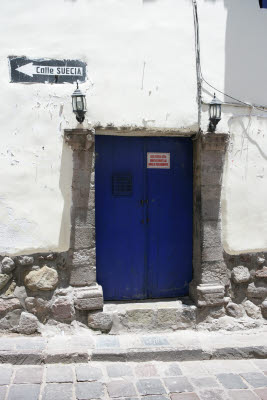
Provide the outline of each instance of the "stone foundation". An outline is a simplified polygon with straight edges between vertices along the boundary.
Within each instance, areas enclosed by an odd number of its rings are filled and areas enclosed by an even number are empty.
[[[227,147],[228,135],[220,134],[205,134],[194,142],[194,183],[193,280],[190,285],[190,295],[193,302],[174,300],[167,307],[163,300],[155,309],[155,303],[143,305],[141,301],[128,306],[105,305],[103,309],[103,291],[96,281],[95,231],[94,140],[94,132],[89,130],[66,130],[65,135],[66,141],[73,151],[73,169],[70,250],[64,253],[51,253],[12,257],[0,257],[0,330],[30,334],[35,333],[41,324],[71,324],[78,321],[91,329],[106,332],[145,330],[210,329],[240,329],[257,327],[265,323],[267,316],[267,254],[246,254],[238,256],[230,256],[223,251],[221,240],[221,195],[224,158]]]

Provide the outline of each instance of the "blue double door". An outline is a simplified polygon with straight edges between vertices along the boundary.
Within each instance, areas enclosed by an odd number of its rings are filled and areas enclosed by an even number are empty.
[[[184,296],[188,293],[188,285],[192,278],[192,143],[190,138],[164,138],[96,136],[96,254],[97,280],[103,287],[105,300],[126,300]]]

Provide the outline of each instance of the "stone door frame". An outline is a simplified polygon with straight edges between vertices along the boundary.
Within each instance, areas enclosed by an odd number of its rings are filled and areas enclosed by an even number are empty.
[[[223,169],[229,134],[206,133],[193,140],[193,261],[193,279],[190,285],[190,295],[198,307],[207,307],[223,305],[228,281],[227,267],[224,261],[221,234],[221,196]],[[71,211],[71,234],[68,264],[70,269],[70,285],[80,289],[78,296],[82,297],[83,289],[87,288],[86,297],[90,297],[90,292],[100,300],[101,295],[103,300],[102,290],[96,281],[95,228],[95,188],[94,184],[95,162],[95,129],[67,129],[64,134],[66,143],[71,146],[73,153],[72,204]],[[99,129],[96,134],[118,136],[176,136],[185,137],[192,136],[192,132],[185,133],[173,130],[145,129],[132,130],[108,129]]]

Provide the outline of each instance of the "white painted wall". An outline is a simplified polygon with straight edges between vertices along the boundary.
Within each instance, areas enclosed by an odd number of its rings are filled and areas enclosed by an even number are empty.
[[[48,0],[41,2],[33,0],[2,0],[0,18],[0,73],[1,103],[0,124],[1,128],[0,157],[0,254],[25,254],[40,251],[66,251],[69,245],[72,167],[71,150],[63,143],[63,129],[76,127],[76,123],[71,108],[70,96],[74,89],[73,85],[18,84],[10,83],[7,56],[12,55],[34,57],[81,59],[88,63],[88,81],[80,87],[87,94],[88,112],[84,127],[99,122],[103,124],[149,126],[197,130],[197,114],[193,19],[191,0]],[[267,10],[259,10],[258,0],[198,0],[200,28],[202,71],[205,79],[217,88],[247,102],[267,105],[267,61],[266,50]],[[267,164],[266,113],[249,109],[223,106],[223,119],[217,128],[219,132],[230,132],[231,138],[224,175],[222,206],[224,249],[233,254],[251,251],[267,250]],[[209,102],[214,90],[204,84],[203,100]],[[205,131],[208,124],[207,106],[203,106],[202,127]],[[217,93],[220,100],[230,100]]]
[[[19,84],[10,83],[7,57],[11,55],[33,57],[80,59],[88,63],[88,81],[80,87],[86,93],[89,111],[84,126],[98,122],[102,124],[150,126],[196,129],[197,116],[193,21],[191,0],[78,0],[74,1],[54,0],[37,1],[33,0],[2,0],[0,18],[0,79],[1,95],[0,132],[1,136],[0,149],[0,254],[26,254],[40,251],[67,250],[69,245],[72,165],[70,149],[63,143],[63,128],[74,128],[76,124],[71,108],[71,95],[74,89],[73,85]]]
[[[223,105],[223,118],[218,127],[218,132],[230,132],[230,144],[226,159],[223,183],[222,204],[223,240],[225,250],[231,254],[237,254],[245,252],[267,251],[267,113],[245,107],[237,108]],[[267,79],[266,75],[267,67],[266,39],[267,31],[267,10],[260,9],[258,0],[198,0],[201,36],[202,64],[203,75],[208,82],[220,90],[250,104],[267,105]],[[203,99],[209,102],[214,91],[204,83]],[[207,107],[203,106],[202,127],[206,129],[208,122]],[[217,92],[217,96],[223,101],[233,101]]]

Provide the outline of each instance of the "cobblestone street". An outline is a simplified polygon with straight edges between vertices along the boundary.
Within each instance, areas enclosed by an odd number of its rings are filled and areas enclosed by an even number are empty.
[[[124,363],[116,362],[112,363],[94,362],[83,364],[71,364],[67,365],[57,364],[42,366],[20,366],[0,365],[0,400],[61,400],[114,399],[128,399],[165,400],[169,399],[176,400],[246,400],[267,399],[267,360],[253,360],[225,360],[170,362]]]

